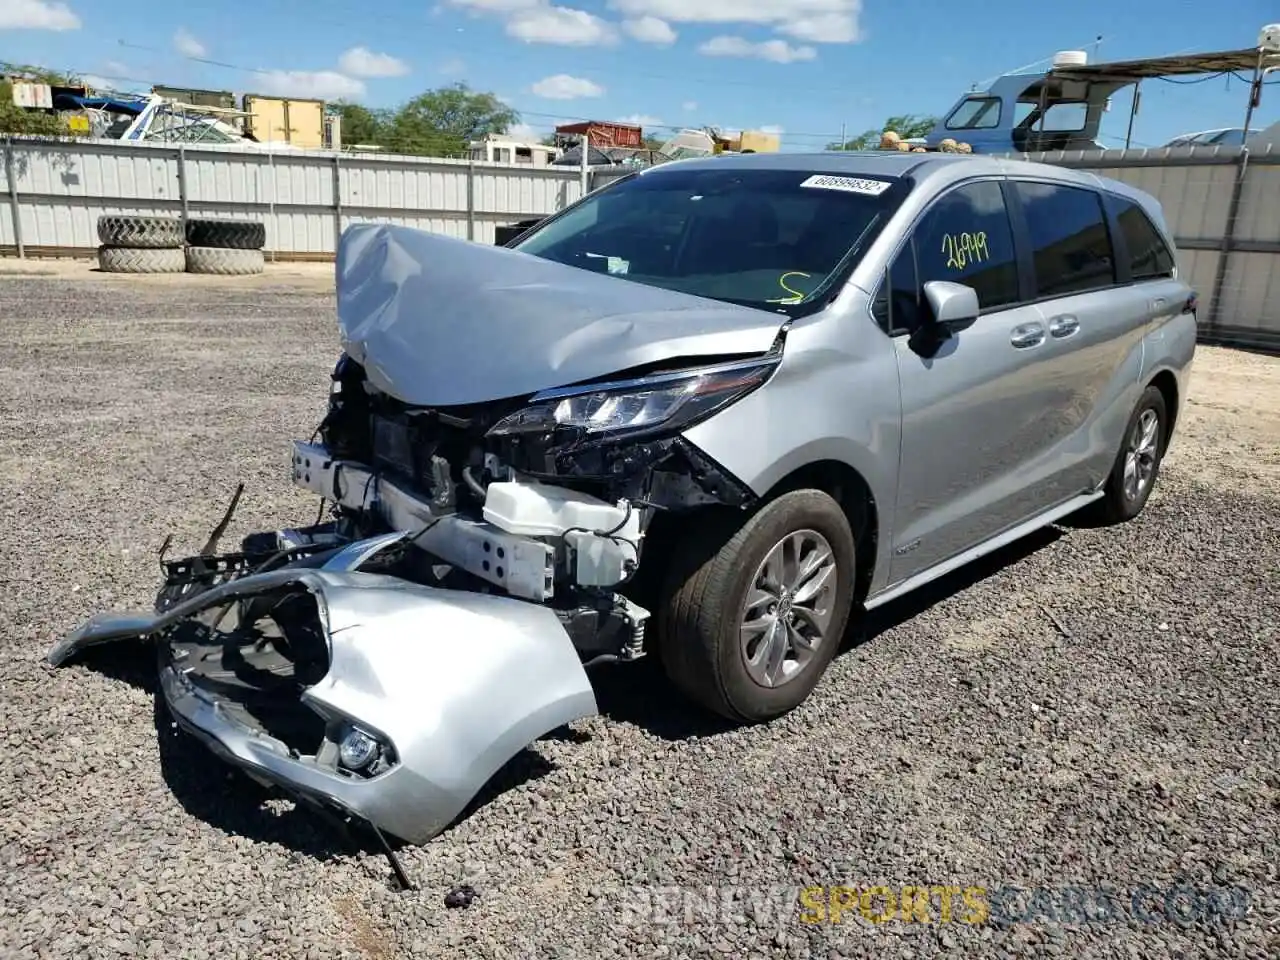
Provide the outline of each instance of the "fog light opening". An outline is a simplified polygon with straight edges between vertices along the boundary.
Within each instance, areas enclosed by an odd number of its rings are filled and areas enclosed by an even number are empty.
[[[370,765],[379,755],[380,747],[376,739],[358,728],[351,726],[343,736],[339,744],[339,760],[343,767],[353,771],[361,771]]]

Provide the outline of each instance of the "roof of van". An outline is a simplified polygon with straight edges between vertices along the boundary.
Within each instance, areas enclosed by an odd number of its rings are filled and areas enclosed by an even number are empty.
[[[940,153],[915,153],[903,151],[872,150],[868,151],[826,151],[806,153],[768,153],[723,155],[672,161],[640,170],[639,175],[661,175],[663,171],[686,170],[699,168],[747,170],[753,169],[858,176],[901,177],[910,174],[920,180],[938,178],[939,186],[967,175],[1005,175],[1033,177],[1109,191],[1137,202],[1158,218],[1163,219],[1161,207],[1154,197],[1122,181],[1098,175],[1092,171],[996,155]]]

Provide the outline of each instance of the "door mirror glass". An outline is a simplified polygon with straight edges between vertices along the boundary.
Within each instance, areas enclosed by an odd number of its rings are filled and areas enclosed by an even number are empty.
[[[969,321],[978,318],[980,308],[977,293],[973,288],[966,285],[948,281],[928,281],[923,286],[923,293],[931,309],[933,322],[939,324]]]

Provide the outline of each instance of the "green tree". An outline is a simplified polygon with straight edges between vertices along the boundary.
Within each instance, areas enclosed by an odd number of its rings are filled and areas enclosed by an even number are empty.
[[[461,82],[451,86],[427,91],[410,100],[396,111],[389,125],[388,147],[398,152],[422,155],[456,155],[464,153],[469,142],[491,134],[502,134],[521,121],[519,114],[491,93],[473,91]]]
[[[827,144],[826,150],[863,150],[874,149],[879,145],[882,133],[889,130],[895,131],[904,139],[924,136],[937,124],[937,118],[930,116],[918,116],[909,114],[889,117],[879,129],[868,130],[842,144],[835,142]]]
[[[344,144],[370,144],[387,147],[392,134],[391,127],[395,112],[383,109],[371,109],[360,104],[339,100],[330,105],[341,117],[341,136]]]

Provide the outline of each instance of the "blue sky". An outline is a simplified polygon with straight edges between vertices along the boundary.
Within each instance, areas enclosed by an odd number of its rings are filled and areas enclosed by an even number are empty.
[[[160,83],[300,96],[347,97],[376,106],[394,106],[420,91],[456,81],[496,93],[520,111],[531,133],[546,134],[558,120],[639,118],[652,136],[686,126],[782,130],[783,150],[818,149],[846,128],[851,136],[896,113],[941,114],[971,85],[1068,49],[1089,49],[1091,59],[1118,59],[1252,46],[1262,25],[1280,20],[1280,8],[1267,0],[1188,3],[1177,0],[1076,0],[1062,4],[988,0],[980,5],[908,0],[365,0],[0,0],[0,59],[44,64],[111,79],[124,88]],[[1136,145],[1158,145],[1179,133],[1243,123],[1246,84],[1218,77],[1198,84],[1148,83],[1133,135]],[[1269,88],[1254,123],[1263,126],[1280,119],[1279,81]],[[1103,126],[1104,139],[1123,138],[1129,103],[1123,96]]]

